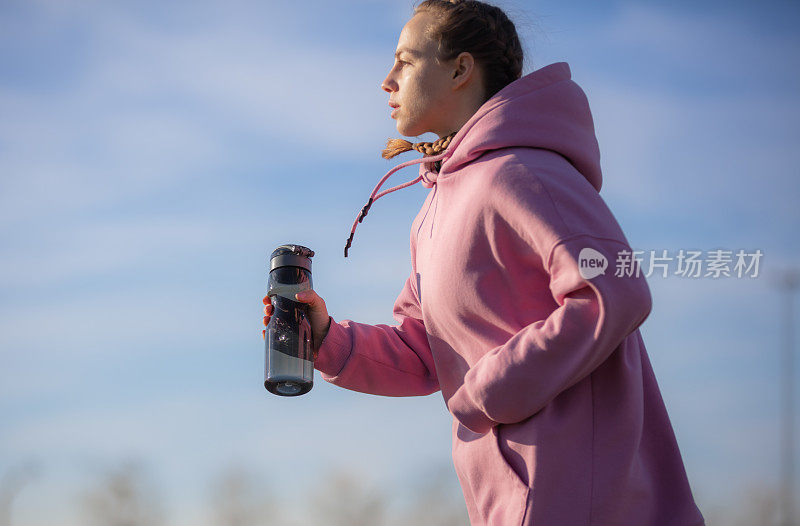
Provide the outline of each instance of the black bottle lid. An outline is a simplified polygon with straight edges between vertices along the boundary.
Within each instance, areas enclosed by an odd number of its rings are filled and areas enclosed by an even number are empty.
[[[286,244],[278,247],[273,251],[270,257],[270,272],[277,268],[287,266],[301,267],[311,272],[311,259],[314,255],[314,251],[304,246],[293,244]]]

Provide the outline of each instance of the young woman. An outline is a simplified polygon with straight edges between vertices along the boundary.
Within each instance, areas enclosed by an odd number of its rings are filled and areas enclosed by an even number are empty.
[[[453,459],[472,524],[559,526],[584,525],[701,525],[703,518],[695,504],[673,432],[639,329],[651,310],[651,291],[636,265],[614,265],[630,259],[631,246],[599,193],[602,181],[599,151],[587,98],[564,62],[553,63],[522,77],[523,54],[514,25],[500,9],[481,2],[429,0],[420,4],[400,35],[394,64],[383,83],[399,133],[407,137],[432,132],[441,137],[432,144],[389,140],[384,158],[414,148],[425,156],[397,166],[381,180],[353,226],[345,255],[356,227],[376,198],[420,180],[430,191],[410,230],[412,271],[394,305],[395,326],[333,321],[320,295],[308,290],[297,299],[309,303],[317,355],[315,365],[327,382],[356,391],[391,396],[427,395],[440,390],[453,418]],[[377,195],[382,183],[397,169],[419,162],[419,178]],[[268,297],[264,299],[265,325],[272,312]]]

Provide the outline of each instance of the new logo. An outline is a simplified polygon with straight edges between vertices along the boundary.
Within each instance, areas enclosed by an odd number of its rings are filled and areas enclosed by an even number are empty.
[[[579,254],[578,261],[580,275],[585,279],[591,279],[601,274],[604,274],[608,266],[608,260],[603,254],[596,250],[588,247],[582,249]]]

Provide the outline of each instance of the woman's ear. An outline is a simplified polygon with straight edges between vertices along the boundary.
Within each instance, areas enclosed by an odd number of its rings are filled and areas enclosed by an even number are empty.
[[[455,79],[460,75],[464,75],[468,71],[474,68],[474,59],[470,53],[463,52],[456,58],[455,62],[456,70],[452,78]]]

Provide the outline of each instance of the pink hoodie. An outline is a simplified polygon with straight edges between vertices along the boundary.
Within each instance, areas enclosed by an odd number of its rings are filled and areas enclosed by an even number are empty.
[[[398,168],[421,162],[419,179],[431,189],[411,228],[411,273],[393,307],[397,325],[369,325],[347,320],[332,323],[315,365],[326,381],[351,390],[387,396],[427,395],[440,390],[453,417],[453,459],[472,525],[508,526],[635,525],[704,525],[704,519],[694,502],[677,443],[639,329],[651,311],[651,293],[637,266],[624,273],[615,271],[620,252],[631,249],[615,218],[599,194],[602,182],[599,150],[588,102],[565,62],[557,62],[530,73],[497,93],[458,131],[445,153],[408,162],[389,172],[382,182]],[[433,171],[435,160],[442,160],[440,172]]]

